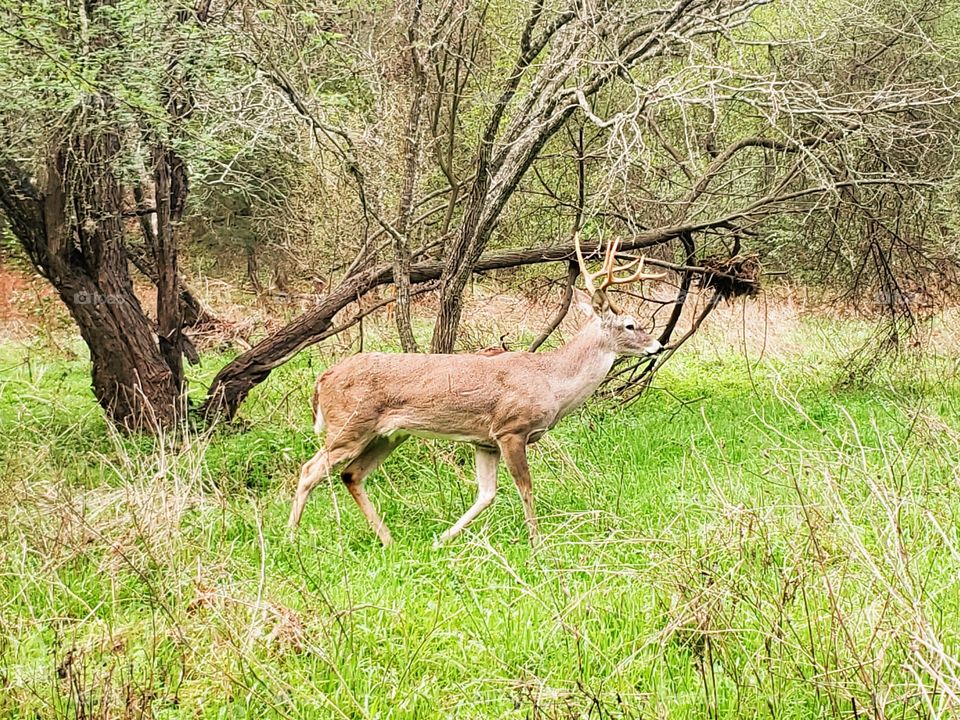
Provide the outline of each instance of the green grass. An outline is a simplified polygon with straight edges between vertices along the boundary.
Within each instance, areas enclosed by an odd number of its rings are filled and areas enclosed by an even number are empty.
[[[294,542],[284,527],[298,470],[318,445],[310,433],[309,400],[313,378],[328,359],[317,350],[302,354],[254,392],[237,424],[187,439],[119,437],[108,429],[90,393],[86,361],[9,346],[0,350],[0,710],[4,717],[327,718],[948,717],[958,712],[960,637],[960,381],[941,357],[856,389],[836,390],[837,367],[822,338],[847,331],[843,326],[807,323],[801,331],[816,339],[804,354],[751,362],[733,352],[691,350],[676,357],[645,396],[623,410],[598,401],[564,422],[530,452],[544,543],[536,553],[527,544],[520,503],[503,468],[498,501],[454,544],[432,551],[431,544],[474,500],[469,449],[448,443],[408,442],[367,483],[397,542],[384,551],[341,486],[317,488]],[[195,386],[209,379],[223,358],[214,358],[196,372]]]

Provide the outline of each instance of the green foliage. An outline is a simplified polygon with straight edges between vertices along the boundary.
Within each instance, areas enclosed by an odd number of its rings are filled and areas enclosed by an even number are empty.
[[[759,232],[742,247],[808,282],[841,283],[875,312],[877,298],[914,293],[935,300],[954,286],[957,159],[954,142],[960,121],[956,90],[960,70],[959,3],[873,0],[853,6],[838,1],[781,1],[758,6],[722,30],[707,29],[673,51],[632,66],[588,102],[593,114],[577,111],[546,144],[506,206],[492,245],[545,245],[569,233],[578,196],[574,135],[585,132],[585,235],[628,235],[646,228],[713,221],[727,216]],[[385,247],[366,242],[378,228],[370,209],[394,223],[403,175],[403,124],[409,104],[408,6],[391,3],[213,3],[211,13],[198,19],[193,2],[0,0],[0,83],[9,90],[0,100],[0,138],[8,155],[38,171],[76,106],[92,93],[109,93],[118,101],[108,120],[124,129],[126,174],[140,174],[152,137],[165,138],[187,162],[191,184],[187,221],[180,233],[184,258],[226,277],[272,270],[283,292],[288,278],[305,285],[338,276],[361,249],[383,260]],[[451,14],[444,3],[423,3],[423,34],[436,22],[440,32],[427,53],[430,57],[412,237],[428,246],[460,223],[480,138],[515,63],[529,6],[505,0],[492,3],[467,3]],[[563,53],[559,39],[545,46],[506,107],[499,142],[537,103],[546,103],[550,59]],[[577,70],[556,80],[565,97],[597,67],[614,61],[612,37],[576,56]],[[605,12],[624,21],[621,30],[645,25],[658,3],[611,3]],[[701,256],[726,254],[732,241],[727,232],[698,235]],[[711,170],[722,150],[753,136],[784,144],[780,149],[750,145]],[[563,4],[547,3],[540,28],[555,20]],[[463,85],[451,84],[451,66],[466,67]],[[703,194],[687,199],[700,180],[715,171]],[[791,196],[790,201],[753,204],[771,193]],[[459,200],[446,208],[451,173]],[[355,169],[365,178],[364,205],[358,192]],[[888,303],[891,315],[914,313]],[[167,108],[171,96],[180,103],[177,114]],[[446,171],[439,158],[450,150]]]
[[[832,323],[806,323],[798,330],[804,353],[749,363],[741,356],[689,352],[668,365],[653,391],[619,413],[597,402],[564,423],[534,448],[532,464],[545,541],[538,553],[528,548],[520,505],[504,472],[498,502],[467,531],[462,541],[433,552],[430,542],[472,502],[472,461],[465,448],[444,443],[408,442],[369,481],[370,492],[398,540],[388,551],[379,547],[347,495],[337,484],[315,491],[296,540],[290,541],[285,524],[298,467],[317,447],[309,427],[309,386],[323,363],[311,352],[286,366],[243,407],[242,431],[226,427],[192,438],[123,439],[110,431],[89,396],[84,363],[3,350],[0,390],[0,553],[6,560],[0,579],[0,714],[7,717],[73,716],[113,707],[154,717],[590,717],[847,717],[855,705],[861,714],[924,715],[925,697],[938,704],[951,680],[950,663],[932,664],[932,642],[954,659],[960,650],[960,592],[953,519],[960,508],[956,471],[960,458],[960,384],[949,362],[930,357],[920,372],[854,390],[836,391],[826,339],[862,330]],[[195,380],[208,380],[217,363],[211,362]]]

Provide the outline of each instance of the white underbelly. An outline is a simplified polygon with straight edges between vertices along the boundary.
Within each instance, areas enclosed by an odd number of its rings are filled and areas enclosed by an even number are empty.
[[[458,433],[449,433],[437,431],[401,429],[396,432],[398,432],[425,439],[433,439],[472,443],[489,442],[489,438],[484,438]]]

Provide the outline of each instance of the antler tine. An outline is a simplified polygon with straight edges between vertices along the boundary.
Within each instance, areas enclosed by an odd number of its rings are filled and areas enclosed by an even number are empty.
[[[624,272],[630,270],[636,266],[643,259],[630,255],[625,256],[631,259],[630,261],[621,265],[615,267],[614,270],[616,272]]]
[[[664,278],[667,273],[644,273],[645,258],[627,255],[630,260],[624,264],[616,265],[615,261],[620,244],[620,239],[614,239],[610,244],[605,255],[603,266],[603,272],[605,278],[602,289],[618,284],[625,284],[641,280],[654,280]],[[618,273],[626,272],[639,265],[635,273],[626,277],[618,276]]]
[[[625,284],[645,280],[654,280],[661,279],[666,276],[666,272],[654,273],[644,273],[645,257],[635,258],[633,262],[621,267],[620,269],[630,269],[639,262],[638,270],[628,277],[613,278],[612,284]]]
[[[596,291],[593,281],[598,277],[603,274],[603,270],[596,273],[590,273],[583,255],[580,243],[580,232],[579,230],[574,233],[574,239],[575,251],[582,276],[583,275],[585,287],[592,293]]]
[[[608,245],[604,258],[603,266],[603,270],[606,276],[603,286],[605,288],[613,284],[614,263],[617,250],[619,246],[619,238],[614,238]]]

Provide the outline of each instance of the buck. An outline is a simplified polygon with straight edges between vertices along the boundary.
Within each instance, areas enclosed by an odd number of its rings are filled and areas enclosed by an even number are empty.
[[[318,377],[313,398],[314,428],[319,435],[326,425],[325,447],[303,466],[290,517],[290,527],[296,529],[311,491],[338,466],[341,479],[384,546],[392,544],[391,534],[364,490],[364,481],[407,437],[439,438],[470,443],[475,447],[477,494],[474,504],[437,541],[437,545],[456,537],[494,500],[497,489],[497,468],[502,457],[520,493],[531,543],[537,542],[538,528],[526,448],[587,399],[603,381],[618,355],[647,356],[660,352],[662,344],[641,329],[634,318],[622,312],[606,291],[614,286],[663,276],[644,272],[644,259],[630,256],[628,262],[617,265],[617,242],[608,244],[599,272],[589,273],[578,239],[575,235],[576,254],[589,296],[577,291],[589,319],[571,341],[547,353],[507,352],[482,355],[364,353],[341,361]]]

